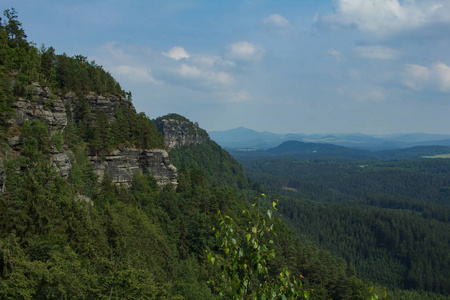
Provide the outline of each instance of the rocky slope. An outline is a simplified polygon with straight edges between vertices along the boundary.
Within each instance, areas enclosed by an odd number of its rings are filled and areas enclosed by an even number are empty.
[[[169,149],[171,149],[185,145],[194,144],[199,144],[206,141],[210,141],[210,138],[206,131],[200,128],[197,122],[194,123],[182,116],[177,114],[172,113],[162,117],[156,119],[155,123],[159,131],[163,134],[164,138],[165,146]]]
[[[100,181],[107,171],[115,183],[127,186],[131,183],[133,172],[149,173],[153,175],[161,186],[171,183],[177,186],[177,169],[169,162],[167,150],[159,149],[139,149],[131,148],[116,149],[105,155],[98,156],[92,153],[88,156]],[[79,101],[80,96],[73,93],[62,95],[53,94],[48,88],[35,83],[32,85],[33,91],[31,97],[17,99],[14,106],[15,114],[14,118],[8,121],[11,125],[7,137],[7,142],[14,152],[19,153],[22,143],[19,133],[19,129],[26,120],[43,120],[48,126],[52,134],[63,131],[68,121],[68,114],[72,114],[74,109]],[[99,111],[105,112],[110,122],[115,120],[114,111],[119,104],[126,104],[134,110],[131,101],[123,97],[111,96],[100,96],[93,93],[87,93],[82,96],[87,100],[91,112]],[[64,146],[60,150],[52,148],[51,160],[60,171],[63,178],[68,178],[72,167],[71,159],[73,155],[68,147]],[[1,156],[0,159],[0,185],[2,184],[1,173]]]

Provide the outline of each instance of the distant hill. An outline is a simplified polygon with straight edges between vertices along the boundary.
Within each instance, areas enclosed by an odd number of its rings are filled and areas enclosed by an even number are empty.
[[[422,159],[428,156],[436,156],[446,154],[450,154],[450,146],[418,146],[409,148],[392,150],[385,150],[376,152],[377,156],[381,159],[388,160],[411,160]]]
[[[274,154],[278,156],[301,157],[313,158],[316,157],[339,157],[365,160],[370,159],[376,159],[375,155],[368,151],[364,150],[359,150],[331,144],[313,143],[308,143],[297,141],[288,141],[283,143],[277,147],[267,150],[267,152]]]
[[[224,131],[214,131],[210,132],[210,137],[220,145],[223,147],[232,148],[258,148],[262,149],[276,146],[276,145],[280,144],[280,135],[275,133],[265,132],[259,132],[249,129],[242,127],[237,128]]]
[[[279,134],[265,131],[260,132],[242,127],[237,128],[224,131],[214,131],[210,132],[210,138],[223,147],[230,149],[248,149],[259,150],[273,148],[287,141],[294,140],[309,143],[324,143],[347,147],[374,151],[383,150],[389,150],[419,146],[432,146],[436,145],[443,146],[450,146],[450,135],[438,134],[428,134],[418,133],[402,134],[380,135],[369,135],[357,133],[345,134],[312,134],[308,135],[304,134]]]
[[[242,150],[230,149],[229,151],[235,158],[240,159],[268,158],[275,157],[315,158],[332,158],[362,160],[417,160],[424,159],[428,156],[429,157],[446,155],[450,154],[450,147],[446,146],[421,146],[391,150],[371,151],[340,146],[331,144],[319,143],[307,143],[299,141],[287,141],[275,147],[264,150]]]

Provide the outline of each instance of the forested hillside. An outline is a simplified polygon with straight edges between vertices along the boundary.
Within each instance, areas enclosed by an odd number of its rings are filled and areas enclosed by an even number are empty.
[[[384,292],[357,278],[354,269],[344,261],[308,242],[303,242],[283,224],[274,225],[265,235],[261,224],[250,222],[255,214],[262,223],[277,219],[274,213],[262,217],[258,206],[250,206],[251,198],[261,192],[262,187],[249,181],[238,163],[215,143],[205,142],[198,145],[187,145],[173,150],[171,157],[179,169],[176,188],[171,183],[161,187],[151,173],[135,172],[129,186],[122,185],[106,173],[99,181],[89,156],[106,160],[106,155],[124,147],[163,148],[163,140],[155,125],[143,114],[136,114],[131,105],[131,96],[126,102],[121,98],[126,94],[112,76],[101,67],[81,56],[70,57],[55,54],[53,48],[39,48],[28,42],[14,9],[6,10],[0,25],[0,112],[2,121],[0,131],[0,184],[0,299],[207,299],[238,298],[225,280],[231,274],[222,272],[206,252],[219,258],[236,252],[236,262],[252,253],[264,253],[265,261],[258,257],[250,261],[263,262],[255,265],[241,264],[242,269],[232,279],[246,278],[248,272],[260,274],[249,281],[242,281],[246,291],[266,290],[270,298],[277,299],[292,292],[282,288],[295,287],[295,293],[315,299],[369,299],[377,291],[381,296]],[[24,120],[20,126],[11,121],[20,110],[17,102],[35,105],[37,86],[56,101],[65,98],[75,102],[73,108],[67,108],[67,122],[60,130],[42,119]],[[95,98],[116,95],[123,105],[117,105],[109,118],[100,112],[92,113],[91,104],[85,96],[95,94]],[[70,154],[70,174],[62,176],[60,165],[51,161],[51,157],[62,149]],[[222,225],[216,215],[219,210],[234,235],[229,246],[216,238],[230,231],[219,231]],[[261,201],[261,211],[270,205],[270,201]],[[249,244],[257,240],[253,233],[259,233],[261,244]],[[277,236],[268,235],[276,229]]]
[[[240,160],[251,179],[271,188],[280,199],[280,209],[286,221],[304,239],[313,240],[318,245],[342,257],[353,266],[361,277],[395,289],[411,289],[445,295],[444,299],[450,296],[450,254],[448,250],[450,241],[450,161],[441,159],[414,161],[358,161],[339,158],[317,159],[275,158],[269,159]],[[418,294],[414,297],[422,299],[427,296]]]

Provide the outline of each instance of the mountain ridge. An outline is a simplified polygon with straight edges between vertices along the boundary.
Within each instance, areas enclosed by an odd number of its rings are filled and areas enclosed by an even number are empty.
[[[450,146],[450,135],[442,134],[411,133],[401,134],[372,135],[359,133],[338,133],[316,134],[294,134],[296,133],[280,134],[266,131],[260,132],[243,127],[240,127],[223,131],[213,131],[209,132],[210,137],[220,145],[225,148],[260,149],[266,149],[275,147],[288,140],[295,140],[305,142],[326,143],[354,148],[359,148],[369,150],[388,150],[413,147],[418,146],[433,145]]]
[[[248,151],[232,149],[227,149],[235,158],[240,159],[266,158],[273,157],[286,157],[309,158],[342,158],[356,160],[414,160],[427,159],[430,157],[450,154],[450,146],[419,146],[389,150],[385,150],[371,151],[362,149],[354,148],[325,143],[314,143],[291,140],[282,143],[275,147],[269,149]]]

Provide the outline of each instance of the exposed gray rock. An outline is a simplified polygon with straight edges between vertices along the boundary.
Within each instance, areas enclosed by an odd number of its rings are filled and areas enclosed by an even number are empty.
[[[87,100],[92,113],[99,111],[106,113],[110,122],[115,120],[115,109],[120,105],[125,105],[135,111],[134,107],[129,99],[112,95],[104,96],[91,92],[80,96],[72,92],[62,95],[52,94],[48,87],[42,87],[37,83],[33,83],[33,93],[29,99],[21,98],[17,99],[14,105],[15,116],[8,122],[19,129],[27,120],[42,120],[47,123],[52,134],[63,131],[68,122],[68,113],[73,113],[78,104],[82,102],[82,98]],[[177,169],[169,163],[168,153],[164,150],[116,149],[113,153],[101,157],[95,156],[89,156],[100,181],[107,170],[114,182],[129,186],[134,172],[149,173],[153,175],[161,186],[171,183],[177,186]],[[58,169],[64,178],[68,179],[72,166],[69,158],[74,156],[67,149],[60,151],[54,149],[50,160]],[[7,137],[8,144],[16,151],[20,151],[21,140],[18,129],[17,133]],[[0,169],[0,189],[3,185]]]
[[[54,166],[58,169],[61,174],[62,178],[68,179],[69,177],[72,166],[69,156],[73,157],[73,153],[69,150],[65,150],[62,152],[54,152],[50,159]]]
[[[60,97],[56,96],[49,98],[51,95],[48,88],[42,88],[38,83],[33,84],[35,96],[31,99],[20,98],[16,100],[14,105],[15,115],[13,119],[9,120],[9,124],[14,124],[18,126],[22,126],[26,120],[44,120],[48,125],[52,133],[58,130],[62,130],[67,124],[67,116],[63,102]]]
[[[6,137],[6,142],[13,148],[17,147],[17,146],[22,144],[23,142],[21,137],[19,136],[8,136],[10,137]]]
[[[199,144],[206,141],[210,140],[209,136],[204,130],[200,128],[197,122],[193,123],[184,117],[177,114],[170,114],[163,117],[157,119],[155,122],[158,129],[164,136],[165,146],[171,149],[185,145],[192,144]]]
[[[135,111],[134,107],[131,102],[131,101],[124,97],[120,97],[112,95],[105,96],[99,95],[93,92],[91,92],[84,95],[88,103],[92,113],[97,112],[103,112],[107,115],[110,122],[115,121],[115,108],[120,105],[126,105],[131,108]],[[66,94],[64,98],[64,102],[70,106],[72,110],[75,108],[80,101],[79,96],[72,92]]]
[[[113,182],[129,187],[132,181],[133,173],[138,172],[145,174],[149,173],[154,176],[160,186],[164,186],[169,183],[177,186],[177,170],[174,166],[170,164],[168,153],[164,150],[159,149],[153,150],[141,150],[133,148],[129,148],[121,150],[116,150],[111,154],[103,156],[90,156],[90,160],[94,168],[94,171],[99,178],[99,180],[102,180],[107,170]]]
[[[169,157],[167,151],[159,149],[152,150],[145,150],[141,152],[139,160],[140,170],[141,168],[142,173],[149,173],[153,175],[157,181],[160,186],[164,186],[170,183],[176,186],[178,184],[177,179],[177,171],[176,167],[170,164]]]

